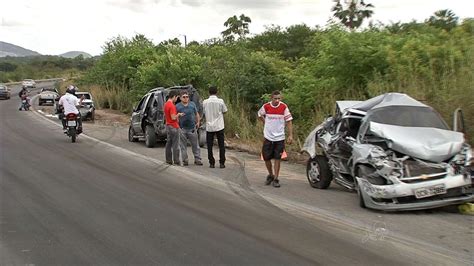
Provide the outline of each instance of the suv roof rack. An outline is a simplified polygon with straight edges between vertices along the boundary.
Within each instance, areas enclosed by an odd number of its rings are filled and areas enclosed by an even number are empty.
[[[160,90],[164,90],[166,88],[162,87],[156,87],[158,88],[154,88],[148,91],[148,93],[153,92]]]
[[[167,89],[189,89],[194,87],[191,85],[185,85],[183,86],[172,86]]]

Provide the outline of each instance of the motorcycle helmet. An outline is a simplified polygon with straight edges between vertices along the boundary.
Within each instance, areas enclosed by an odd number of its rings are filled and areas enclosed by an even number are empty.
[[[77,88],[73,85],[69,85],[66,90],[66,92],[71,94],[75,95],[76,89]]]

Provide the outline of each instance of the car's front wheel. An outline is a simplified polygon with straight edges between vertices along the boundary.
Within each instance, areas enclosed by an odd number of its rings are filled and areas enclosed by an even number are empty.
[[[152,125],[147,125],[145,129],[145,143],[146,147],[152,148],[155,146],[156,142],[156,135],[154,129]]]
[[[332,180],[332,173],[330,170],[327,158],[321,155],[317,155],[313,158],[310,158],[307,162],[307,170],[306,168],[307,178],[309,183],[313,188],[326,189],[328,188]]]

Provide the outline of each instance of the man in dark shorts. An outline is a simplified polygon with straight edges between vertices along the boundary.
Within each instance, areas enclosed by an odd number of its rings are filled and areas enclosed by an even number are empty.
[[[272,184],[275,187],[280,187],[279,178],[281,157],[285,147],[285,125],[288,125],[288,145],[293,141],[292,124],[292,116],[286,104],[281,101],[281,94],[278,90],[271,93],[271,101],[263,105],[258,112],[258,117],[264,124],[264,141],[262,149],[262,154],[268,173],[265,184],[268,185]],[[274,167],[272,167],[272,159],[274,159]]]

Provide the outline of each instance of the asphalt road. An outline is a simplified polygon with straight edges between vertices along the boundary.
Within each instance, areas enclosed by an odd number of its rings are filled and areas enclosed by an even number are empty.
[[[74,144],[63,134],[58,126],[39,118],[34,112],[18,111],[19,100],[14,97],[0,104],[0,265],[129,265],[183,264],[202,265],[218,264],[257,265],[372,264],[460,264],[450,257],[421,251],[408,246],[387,241],[362,241],[358,232],[331,221],[309,221],[275,206],[254,191],[243,186],[232,185],[211,175],[202,177],[182,167],[168,167],[157,161],[82,136]],[[18,92],[14,88],[12,96]]]

